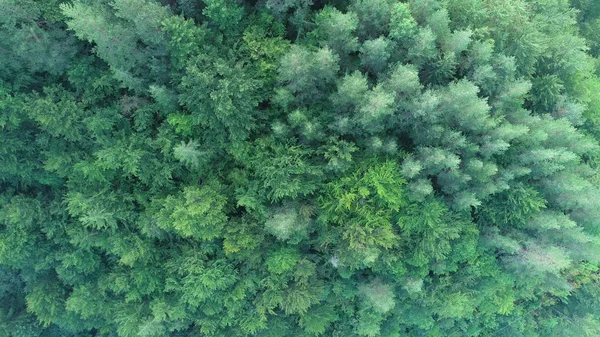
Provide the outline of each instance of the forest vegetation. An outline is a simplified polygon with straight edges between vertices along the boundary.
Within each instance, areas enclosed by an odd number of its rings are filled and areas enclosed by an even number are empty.
[[[287,336],[360,337],[600,337],[600,0],[571,0],[0,0],[0,337],[283,337]]]

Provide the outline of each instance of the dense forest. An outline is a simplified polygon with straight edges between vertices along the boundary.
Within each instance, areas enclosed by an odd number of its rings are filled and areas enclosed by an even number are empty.
[[[294,336],[441,337],[483,336],[496,337],[600,337],[600,1],[592,0],[71,0],[0,0],[0,336],[17,337],[192,337]]]

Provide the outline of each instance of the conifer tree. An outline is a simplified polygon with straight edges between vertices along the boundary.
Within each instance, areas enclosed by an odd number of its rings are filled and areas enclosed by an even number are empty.
[[[0,336],[21,336],[132,336],[372,336],[596,336],[600,334],[600,207],[598,63],[600,6],[589,0],[340,0],[322,1],[300,0],[123,0],[0,0]]]

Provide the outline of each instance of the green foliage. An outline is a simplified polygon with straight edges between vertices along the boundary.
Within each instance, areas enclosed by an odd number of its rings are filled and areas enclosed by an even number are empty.
[[[371,308],[376,311],[382,313],[386,313],[393,309],[395,305],[394,292],[391,286],[387,284],[383,283],[379,280],[374,280],[367,284],[361,285],[359,288],[359,292],[363,298],[364,304],[366,307]]]
[[[319,200],[323,212],[319,221],[338,225],[338,230],[333,232],[331,237],[323,235],[322,242],[343,242],[340,259],[342,264],[358,267],[364,264],[370,265],[374,261],[383,249],[389,249],[396,245],[398,238],[392,223],[394,212],[398,212],[406,203],[404,188],[404,180],[400,174],[398,165],[392,162],[385,162],[380,164],[361,168],[351,175],[344,177],[337,181],[328,184],[324,194]]]
[[[300,213],[308,207],[304,207],[289,205],[275,210],[265,223],[265,229],[271,234],[275,236],[278,240],[292,242],[298,242],[305,237],[310,218],[307,218],[306,210],[304,215]]]
[[[521,227],[533,216],[537,214],[542,209],[546,208],[547,201],[540,196],[539,192],[531,188],[515,187],[490,201],[481,207],[478,213],[479,221],[491,225],[495,225],[503,227]]]
[[[219,185],[215,183],[211,183],[200,188],[191,187],[185,188],[182,194],[179,198],[174,198],[170,196],[160,203],[164,206],[158,215],[157,224],[160,228],[167,230],[173,230],[181,236],[204,240],[209,240],[220,237],[228,217],[222,212],[227,200],[223,195],[219,194]]]
[[[298,262],[299,256],[298,252],[294,250],[290,249],[284,249],[275,252],[268,256],[266,260],[267,271],[277,274],[281,274],[295,267]]]
[[[361,64],[369,69],[374,73],[377,74],[386,68],[387,62],[391,56],[392,47],[393,47],[391,42],[384,38],[380,37],[373,40],[368,40],[364,42],[360,49]]]
[[[114,77],[122,82],[123,86],[136,91],[146,90],[148,83],[156,82],[160,83],[166,80],[166,69],[162,62],[166,54],[164,33],[160,30],[161,22],[169,16],[168,10],[157,3],[149,0],[127,0],[113,3],[102,1],[93,5],[83,1],[62,4],[61,8],[65,16],[69,18],[68,22],[69,28],[73,30],[78,38],[82,39],[95,44],[94,52],[110,66]],[[150,74],[154,79],[150,82],[143,74]],[[146,48],[137,48],[138,43],[142,44]]]
[[[354,34],[358,25],[358,18],[354,12],[344,13],[333,7],[326,7],[316,15],[315,20],[317,27],[312,33],[317,41],[326,45],[337,53],[341,58],[357,50],[359,45],[358,39]]]
[[[232,30],[240,29],[239,28],[244,15],[244,8],[237,5],[234,1],[224,0],[203,0],[206,6],[203,10],[202,13],[209,18],[212,23],[217,25],[222,31],[232,34]]]
[[[243,34],[243,39],[245,43],[245,47],[248,49],[250,58],[257,64],[260,75],[268,78],[269,81],[274,81],[276,77],[276,72],[279,60],[289,48],[289,42],[282,37],[285,32],[283,25],[271,16],[261,12],[250,25],[246,29]]]
[[[197,142],[191,140],[187,143],[183,142],[179,144],[173,148],[174,153],[174,157],[192,168],[197,167],[201,164],[203,155],[203,153],[198,149],[199,145]]]
[[[217,142],[236,142],[244,140],[253,128],[255,109],[259,102],[260,97],[258,91],[261,81],[254,79],[241,63],[233,64],[223,59],[214,59],[210,60],[200,56],[198,61],[186,68],[186,74],[181,80],[179,101],[191,114],[191,118],[194,124],[206,129],[207,136]],[[208,64],[201,64],[204,60]]]
[[[396,3],[393,8],[390,20],[389,36],[394,39],[402,43],[408,42],[414,38],[417,28],[417,23],[411,15],[410,8],[408,4],[402,3]]]
[[[73,36],[64,30],[59,6],[60,1],[41,2],[37,1],[17,1],[7,0],[0,3],[1,12],[0,17],[0,57],[3,61],[0,65],[0,79],[4,82],[10,83],[17,90],[22,89],[26,90],[39,89],[44,85],[54,83],[57,78],[68,69],[70,64],[81,47]],[[45,80],[38,74],[44,74]]]
[[[431,260],[443,260],[451,250],[451,241],[460,237],[460,232],[465,225],[461,223],[461,219],[455,215],[450,213],[442,204],[436,201],[432,201],[424,204],[411,205],[400,218],[397,225],[403,230],[404,235],[416,237],[410,241],[409,245],[412,257],[408,262],[419,266],[429,262]]]
[[[257,141],[255,147],[247,150],[240,159],[248,164],[250,168],[254,171],[262,186],[262,190],[269,200],[278,201],[284,198],[296,199],[300,197],[310,195],[319,185],[320,179],[323,174],[322,170],[311,162],[309,157],[313,152],[304,146],[294,145],[290,142],[283,144],[270,139],[265,139]]]
[[[252,336],[450,336],[600,336],[600,174],[599,168],[600,110],[598,70],[600,6],[593,0],[260,0],[256,1],[218,0],[0,0],[0,335],[9,337]]]
[[[291,93],[295,95],[300,102],[306,102],[321,95],[321,90],[333,81],[338,71],[338,61],[339,57],[335,54],[327,47],[312,52],[301,46],[293,45],[290,49],[282,58],[279,70],[279,79]]]

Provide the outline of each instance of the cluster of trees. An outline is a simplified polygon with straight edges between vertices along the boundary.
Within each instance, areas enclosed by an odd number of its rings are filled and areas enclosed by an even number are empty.
[[[593,0],[245,0],[0,0],[0,334],[13,337],[314,336],[421,337],[496,336],[600,336],[600,3]]]

